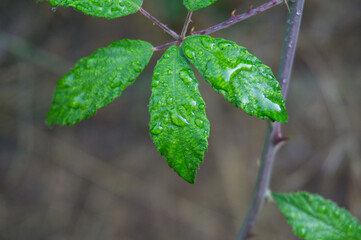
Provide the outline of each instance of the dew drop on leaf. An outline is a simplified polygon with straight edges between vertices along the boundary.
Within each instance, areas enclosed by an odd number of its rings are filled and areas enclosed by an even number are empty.
[[[115,88],[121,86],[122,82],[121,79],[116,76],[112,81],[110,84],[111,89],[112,88]]]
[[[318,212],[322,213],[326,213],[327,211],[327,207],[325,205],[321,205],[320,207],[319,205]]]
[[[199,105],[199,109],[201,110],[205,109],[205,103],[204,105],[203,103]]]
[[[185,118],[176,110],[175,110],[171,112],[171,120],[174,125],[181,127],[188,125],[189,123],[186,118]]]
[[[220,42],[219,45],[218,45],[221,50],[225,50],[230,46],[232,45],[230,43]]]
[[[74,73],[71,73],[69,74],[61,80],[60,81],[59,80],[58,87],[63,88],[68,88],[72,86],[74,82]]]
[[[190,47],[186,46],[184,52],[185,50],[185,54],[188,58],[193,59],[194,59],[194,54],[195,56],[194,50]]]
[[[96,61],[96,60],[91,58],[87,60],[85,67],[86,69],[90,69],[94,67],[95,67]]]
[[[301,237],[305,237],[307,233],[307,231],[305,227],[301,226],[297,231],[298,235]]]
[[[160,82],[157,80],[153,80],[152,83],[152,87],[157,87],[158,86]]]
[[[204,124],[203,120],[199,119],[196,119],[195,122],[196,125],[201,128],[205,125]]]
[[[167,100],[167,102],[169,105],[173,103],[173,98],[171,97],[170,96]]]
[[[215,43],[213,42],[208,41],[208,39],[203,39],[202,41],[202,45],[207,49],[212,50],[214,49]]]
[[[180,77],[185,84],[190,84],[188,83],[192,82],[192,78],[189,74],[187,70],[184,70],[180,71]]]
[[[132,65],[133,69],[137,72],[139,72],[143,70],[143,66],[138,62],[133,62]]]
[[[159,125],[157,125],[153,127],[151,131],[152,134],[154,135],[158,135],[163,131],[163,127]]]
[[[84,99],[84,93],[80,94],[70,99],[69,104],[69,106],[75,109],[79,108],[83,108],[87,103],[87,100]]]

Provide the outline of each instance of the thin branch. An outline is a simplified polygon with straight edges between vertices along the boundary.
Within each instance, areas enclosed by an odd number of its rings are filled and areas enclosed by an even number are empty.
[[[193,13],[192,11],[188,11],[187,17],[183,27],[183,28],[180,38],[181,36],[181,40],[184,40],[185,37],[190,23],[191,21],[192,13]]]
[[[174,38],[178,40],[180,37],[176,32],[169,28],[163,23],[157,19],[149,13],[142,8],[141,9],[140,7],[139,12],[149,19],[154,23],[157,25]]]
[[[175,45],[179,44],[179,41],[172,41],[174,42],[170,42],[159,46],[157,46],[153,48],[155,50],[153,51],[158,51],[169,47]]]
[[[231,15],[230,19],[226,21],[208,28],[203,30],[193,32],[192,35],[207,35],[212,33],[226,28],[230,26],[260,13],[280,4],[285,0],[270,0],[270,1],[253,9],[250,9],[245,13],[238,15]]]
[[[250,207],[238,237],[237,240],[244,240],[248,238],[252,235],[252,231],[256,223],[258,215],[263,205],[267,192],[269,189],[270,181],[275,155],[281,144],[286,140],[283,136],[281,130],[281,123],[276,122],[272,125],[268,124],[267,132],[261,162],[259,169],[257,181],[253,194]],[[278,78],[281,83],[282,93],[286,100],[292,69],[300,27],[304,3],[304,0],[292,0],[290,3],[290,12],[288,16],[285,36],[282,51],[279,69],[279,74]]]

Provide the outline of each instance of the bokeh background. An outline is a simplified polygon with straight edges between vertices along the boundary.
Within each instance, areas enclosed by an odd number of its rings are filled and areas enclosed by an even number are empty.
[[[98,48],[123,38],[146,40],[155,46],[173,40],[139,13],[114,20],[95,18],[70,9],[58,8],[54,13],[48,2],[36,3],[32,0],[0,0],[0,239],[9,240],[142,240],[167,240],[174,239],[221,240],[235,239],[245,215],[256,178],[257,164],[262,150],[266,126],[266,122],[247,115],[227,102],[199,77],[201,92],[207,104],[206,112],[211,123],[210,145],[194,185],[188,184],[170,169],[154,147],[148,133],[150,88],[153,68],[161,52],[155,53],[149,65],[132,87],[128,88],[120,98],[106,108],[99,110],[95,116],[72,127],[60,127],[48,128],[45,124],[45,116],[51,104],[53,91],[57,81],[81,58],[89,55]],[[349,209],[354,216],[361,220],[361,165],[360,150],[361,142],[361,2],[353,0],[320,0],[306,2],[304,16],[287,105],[290,117],[289,123],[284,128],[285,135],[291,138],[277,156],[272,179],[272,190],[286,192],[305,190],[322,195]],[[246,47],[277,73],[287,11],[286,6],[279,6],[211,36],[232,40]],[[199,30],[227,19],[235,8],[238,14],[267,1],[245,0],[219,0],[215,5],[195,13],[191,26]],[[254,239],[297,239],[273,202],[265,203],[256,228]],[[186,13],[181,0],[144,0],[144,8],[180,33]]]

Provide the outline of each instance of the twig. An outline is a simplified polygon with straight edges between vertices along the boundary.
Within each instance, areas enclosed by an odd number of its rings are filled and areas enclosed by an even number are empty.
[[[156,24],[157,25],[174,38],[178,40],[180,37],[176,32],[169,28],[163,23],[157,19],[149,13],[142,8],[140,8],[139,11],[141,13],[146,17]]]
[[[281,130],[281,123],[275,122],[273,125],[269,124],[267,130],[267,134],[262,155],[261,164],[259,168],[257,182],[253,194],[250,207],[238,237],[237,240],[244,240],[252,235],[252,231],[257,220],[257,217],[263,204],[266,194],[269,188],[270,180],[275,154],[282,143],[286,140],[283,136]],[[290,12],[288,16],[285,36],[282,51],[279,69],[279,81],[281,82],[282,92],[285,99],[286,99],[293,64],[299,32],[304,4],[304,0],[294,0],[290,2]]]
[[[172,41],[174,42],[170,42],[159,46],[157,46],[153,48],[155,50],[153,51],[158,51],[163,49],[166,48],[167,48],[174,45],[179,44],[179,41]]]
[[[184,40],[185,37],[188,29],[188,27],[191,21],[192,13],[194,12],[190,11],[189,11],[187,15],[187,17],[182,30],[181,37],[180,35],[181,40]]]
[[[285,0],[270,0],[270,1],[256,8],[252,9],[250,9],[245,13],[238,15],[231,15],[230,19],[226,21],[208,28],[203,30],[193,32],[192,35],[207,35],[217,31],[221,30],[246,19],[262,12],[280,4]]]

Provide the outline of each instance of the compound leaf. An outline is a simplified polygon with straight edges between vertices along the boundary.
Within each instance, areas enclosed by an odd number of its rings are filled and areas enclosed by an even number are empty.
[[[188,10],[191,11],[195,11],[206,7],[214,3],[217,0],[183,0],[183,3]]]
[[[183,178],[190,183],[194,183],[197,169],[199,168],[199,164],[203,161],[204,153],[207,149],[209,132],[210,125],[205,113],[205,104],[198,90],[198,83],[191,68],[189,63],[178,46],[174,46],[169,48],[158,62],[154,70],[154,74],[152,82],[152,93],[150,101],[149,109],[151,117],[150,124],[150,134],[160,154],[166,158],[169,165],[172,168]]]
[[[70,6],[75,8],[76,10],[84,12],[86,14],[91,15],[97,17],[103,17],[111,19],[128,15],[137,12],[140,8],[144,0],[48,0],[54,8],[60,6],[66,7]]]
[[[285,122],[289,121],[284,101],[279,84],[269,67],[265,65],[243,47],[237,45],[236,43],[222,39],[216,39],[209,36],[204,36],[194,35],[186,38],[182,45],[185,55],[194,65],[202,75],[212,86],[216,91],[224,95],[225,98],[237,107],[240,107],[250,115],[255,115],[263,119],[268,119],[274,121]]]
[[[303,192],[287,194],[282,194],[276,193],[272,195],[281,211],[286,217],[288,222],[293,228],[294,233],[298,236],[307,240],[361,240],[361,227],[357,219],[353,218],[349,212],[344,209],[338,207],[334,202],[326,200],[318,195],[313,195]]]
[[[105,48],[100,48],[91,55],[78,61],[73,69],[57,83],[52,106],[48,113],[46,121],[50,125],[56,124],[63,125],[71,125],[76,123],[93,115],[99,108],[104,107],[110,103],[116,98],[119,97],[125,88],[131,85],[140,74],[148,63],[153,53],[153,46],[145,41],[124,39],[113,43]]]

